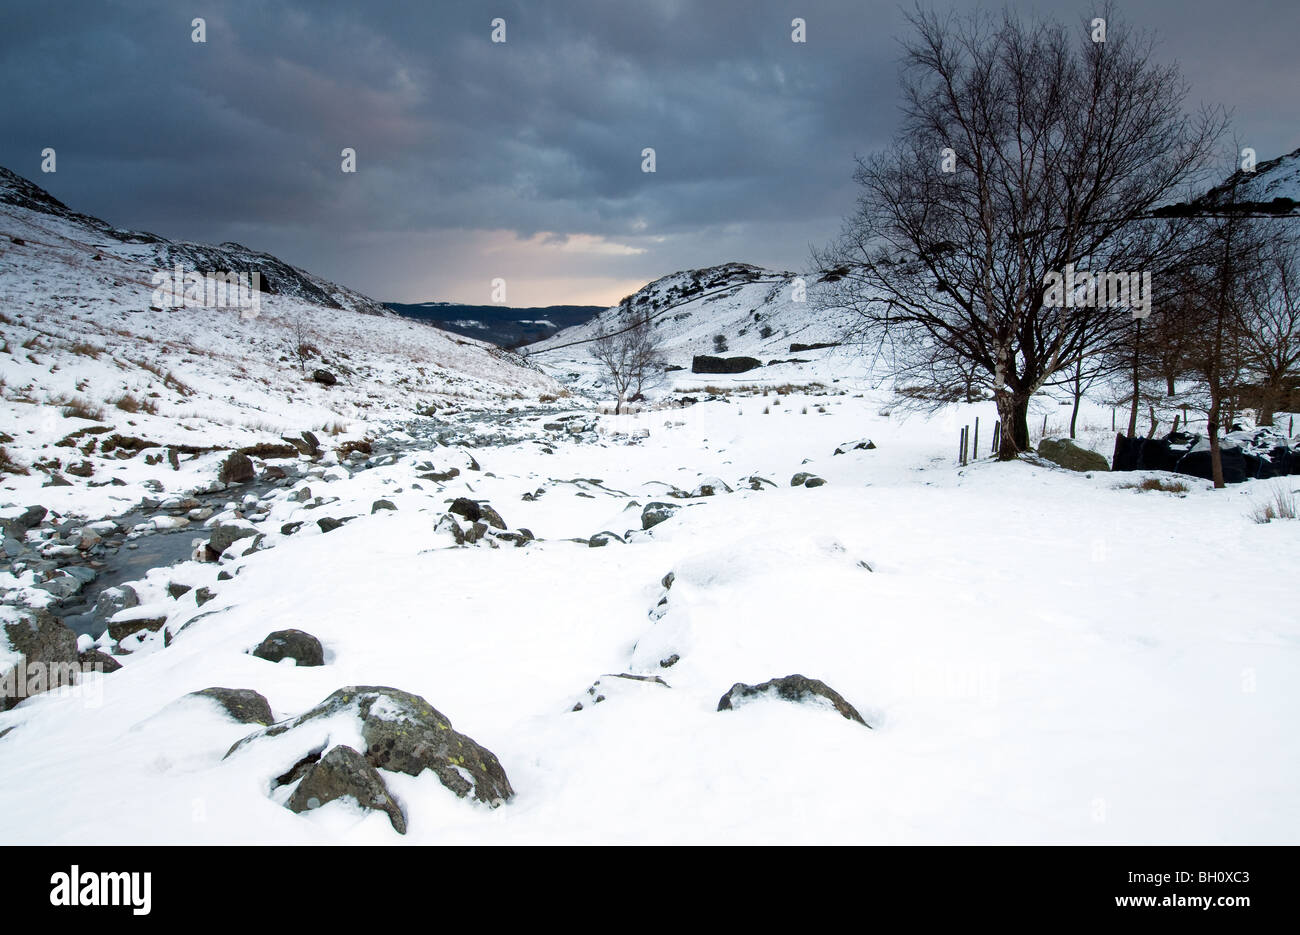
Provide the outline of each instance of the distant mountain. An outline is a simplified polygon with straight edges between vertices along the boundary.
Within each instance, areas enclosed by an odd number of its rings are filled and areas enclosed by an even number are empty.
[[[91,246],[111,249],[115,255],[133,260],[157,270],[169,271],[179,265],[188,271],[222,272],[235,271],[261,274],[263,293],[294,298],[325,308],[343,309],[370,314],[382,314],[384,310],[381,304],[361,294],[294,267],[271,255],[231,242],[215,245],[170,240],[151,233],[116,228],[97,218],[74,211],[34,183],[0,166],[0,206],[9,206],[70,223],[87,234]]]
[[[385,307],[405,317],[432,323],[445,330],[505,347],[515,347],[546,339],[560,330],[585,323],[606,310],[604,306],[559,305],[543,307],[514,308],[498,305],[469,305],[446,302],[430,302],[411,304],[389,302]]]
[[[733,262],[712,267],[676,272],[656,280],[629,297],[631,308],[649,317],[670,369],[689,371],[696,356],[751,357],[761,362],[763,378],[786,380],[828,376],[833,369],[844,366],[844,353],[836,353],[849,321],[847,316],[820,309],[815,299],[827,278],[824,274],[800,274]],[[618,328],[621,311],[616,306],[587,321],[528,347],[524,353],[558,373],[569,372],[571,383],[590,370],[590,342],[601,330]],[[745,373],[745,380],[756,379],[760,373],[756,370]]]

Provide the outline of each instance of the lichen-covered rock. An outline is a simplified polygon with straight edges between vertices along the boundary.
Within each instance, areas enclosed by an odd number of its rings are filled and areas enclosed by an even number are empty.
[[[1108,471],[1110,467],[1109,461],[1101,454],[1079,446],[1069,439],[1045,439],[1039,442],[1037,450],[1039,455],[1049,461],[1069,470],[1080,472],[1097,471]]]
[[[262,694],[250,689],[234,689],[219,687],[212,687],[190,693],[187,697],[201,697],[213,700],[232,718],[241,723],[255,723],[269,726],[275,721],[268,701]]]
[[[323,665],[324,661],[322,644],[315,636],[297,629],[286,629],[270,633],[252,653],[255,657],[277,663],[287,658],[295,660],[298,666],[310,667]]]
[[[79,671],[79,663],[76,637],[72,630],[44,609],[30,610],[11,609],[0,626],[0,658],[9,655],[4,650],[19,654],[20,658],[7,668],[0,667],[0,711],[9,710],[29,696],[63,685],[75,684]]]
[[[773,695],[783,700],[804,704],[817,698],[824,699],[843,717],[869,727],[858,711],[837,692],[819,680],[795,674],[754,685],[736,682],[718,702],[717,711],[730,710],[748,700],[765,695]]]
[[[240,740],[227,754],[227,758],[248,744],[285,742],[291,734],[303,735],[296,749],[319,738],[319,744],[327,741],[339,715],[355,716],[365,745],[364,757],[372,767],[419,776],[425,769],[432,771],[443,785],[462,798],[472,795],[477,800],[496,807],[515,795],[504,770],[493,753],[452,728],[450,721],[421,697],[395,688],[379,686],[356,686],[339,689],[314,708],[299,717],[272,726]]]
[[[339,798],[350,797],[362,808],[382,811],[387,814],[395,831],[405,835],[407,828],[406,816],[389,792],[380,774],[358,751],[344,744],[332,748],[316,762],[306,768],[301,780],[287,802],[286,807],[297,813],[315,809]]]

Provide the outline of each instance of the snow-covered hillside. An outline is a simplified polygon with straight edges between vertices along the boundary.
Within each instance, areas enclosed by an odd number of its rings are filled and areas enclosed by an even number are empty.
[[[688,388],[706,383],[761,384],[810,381],[829,382],[833,373],[840,376],[864,376],[871,366],[854,348],[840,346],[806,347],[810,345],[837,345],[842,341],[847,320],[818,311],[813,300],[820,283],[818,274],[769,270],[739,262],[674,273],[652,282],[630,297],[630,308],[651,315],[654,330],[672,370],[668,376],[669,387]],[[525,349],[531,358],[572,385],[598,390],[603,379],[590,354],[590,340],[604,330],[617,330],[621,307],[616,305],[588,323],[564,330]],[[753,357],[765,366],[738,375],[698,376],[689,372],[695,355]]]
[[[1252,171],[1238,170],[1223,183],[1213,188],[1193,203],[1200,206],[1218,206],[1228,202],[1235,181],[1235,198],[1238,204],[1247,204],[1282,213],[1294,213],[1300,210],[1300,149],[1276,158],[1258,163]]]
[[[106,426],[118,433],[168,445],[211,446],[250,445],[306,430],[362,433],[371,422],[449,406],[529,400],[558,389],[553,381],[518,358],[496,348],[399,317],[366,297],[236,245],[209,246],[168,241],[151,235],[119,231],[101,221],[75,213],[31,183],[0,168],[0,415],[8,457],[41,478],[72,463],[54,444],[77,430]],[[273,292],[257,294],[258,309],[158,306],[156,273],[171,274],[178,263],[188,272],[258,271]],[[99,456],[68,452],[98,471]]]

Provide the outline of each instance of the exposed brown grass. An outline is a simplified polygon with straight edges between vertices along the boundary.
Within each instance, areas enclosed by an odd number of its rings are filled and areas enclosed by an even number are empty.
[[[29,471],[26,467],[14,461],[3,446],[0,446],[0,474],[23,475],[28,475]]]
[[[128,361],[135,366],[152,374],[161,380],[166,380],[167,373],[160,365],[144,360],[127,359]]]
[[[104,352],[104,348],[91,343],[82,341],[69,345],[68,350],[72,353],[81,356],[97,359]]]
[[[347,441],[340,446],[335,450],[341,460],[356,450],[366,455],[371,455],[373,450],[371,440],[367,439]]]
[[[104,412],[102,408],[80,398],[63,394],[49,398],[49,404],[60,407],[63,416],[67,418],[79,418],[98,422],[103,421]]]
[[[1269,499],[1265,502],[1256,506],[1249,516],[1257,523],[1264,524],[1279,519],[1297,519],[1297,502],[1295,492],[1287,489],[1279,484],[1274,486]]]
[[[1188,492],[1189,488],[1183,481],[1173,481],[1158,477],[1149,477],[1135,483],[1125,483],[1117,485],[1117,489],[1131,489],[1143,492],[1149,492],[1153,491],[1179,494]]]
[[[157,405],[151,400],[138,398],[128,393],[124,394],[112,402],[114,406],[120,410],[130,413],[143,413],[153,415],[158,413]]]
[[[182,396],[190,396],[194,393],[193,389],[179,379],[171,372],[167,372],[163,379],[164,386],[172,389]]]

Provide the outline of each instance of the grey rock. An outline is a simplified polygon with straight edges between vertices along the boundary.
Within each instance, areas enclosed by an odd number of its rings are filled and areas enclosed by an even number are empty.
[[[270,725],[275,721],[268,701],[262,694],[250,689],[234,689],[218,687],[212,687],[189,693],[188,697],[198,697],[209,698],[217,702],[231,718],[240,723]]]
[[[146,631],[157,632],[166,624],[166,617],[144,618],[143,617],[119,621],[110,621],[108,625],[109,637],[115,641],[120,641],[134,634]]]
[[[845,718],[870,727],[854,707],[837,692],[819,680],[796,674],[754,685],[736,682],[720,700],[717,711],[731,710],[740,703],[759,696],[772,695],[787,701],[803,703],[818,697],[829,701],[838,713]]]
[[[79,592],[85,584],[71,574],[61,572],[46,580],[36,583],[35,587],[47,591],[58,600],[66,600]]]
[[[352,797],[361,808],[382,811],[388,815],[392,826],[399,834],[405,834],[407,829],[406,816],[391,795],[378,771],[356,750],[345,745],[339,745],[332,748],[316,762],[307,767],[299,784],[287,802],[286,807],[298,813],[314,809],[339,798]]]
[[[31,505],[26,508],[23,513],[16,518],[18,523],[25,529],[31,529],[36,527],[45,519],[48,514],[47,509],[39,505]]]
[[[252,527],[229,524],[221,524],[213,527],[207,547],[209,554],[214,560],[226,552],[233,543],[241,539],[256,536],[258,531]]]
[[[387,511],[394,511],[398,508],[390,500],[384,499],[378,499],[372,503],[371,515],[382,510]]]
[[[226,485],[251,482],[255,477],[255,471],[253,463],[249,457],[239,452],[232,452],[222,463],[218,475],[219,482]]]
[[[114,657],[99,650],[89,649],[79,654],[78,661],[83,671],[96,671],[106,674],[120,670],[123,666]]]
[[[670,518],[681,508],[677,505],[661,502],[651,502],[646,505],[642,512],[642,530],[648,530],[662,523]]]
[[[294,659],[298,666],[309,667],[320,666],[324,664],[323,648],[319,640],[311,634],[295,629],[286,629],[270,633],[252,653],[256,657],[277,663],[287,658]]]
[[[1099,471],[1109,471],[1110,465],[1106,457],[1098,453],[1078,446],[1070,439],[1045,439],[1039,442],[1037,450],[1040,456],[1051,462],[1069,470],[1078,472]]]
[[[129,585],[124,584],[102,590],[96,599],[95,614],[102,618],[110,617],[120,611],[138,606],[140,602],[137,592]]]
[[[869,439],[859,439],[859,440],[843,443],[834,450],[833,455],[842,455],[850,451],[857,450],[874,450],[876,447],[873,441]]]
[[[495,806],[509,800],[515,794],[497,756],[468,737],[452,729],[451,721],[418,696],[393,688],[378,686],[354,686],[340,689],[305,714],[253,734],[236,743],[227,754],[227,758],[249,743],[273,742],[275,738],[322,718],[330,718],[348,711],[357,718],[366,747],[363,753],[372,767],[418,776],[428,768],[445,786],[460,797],[473,796],[476,800]]]
[[[31,695],[62,685],[75,683],[78,662],[77,641],[74,632],[45,609],[24,610],[20,619],[5,623],[0,630],[0,648],[10,648],[22,657],[16,665],[25,667],[21,674],[16,668],[0,671],[0,711],[9,710]]]

